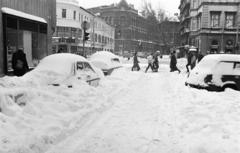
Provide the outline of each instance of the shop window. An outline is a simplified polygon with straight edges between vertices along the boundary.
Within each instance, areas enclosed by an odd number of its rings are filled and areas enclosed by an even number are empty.
[[[19,29],[22,30],[32,31],[37,32],[38,30],[38,24],[31,21],[23,20],[19,20]]]
[[[45,34],[47,34],[47,24],[41,24],[39,25],[40,27],[39,28],[39,32]]]
[[[8,71],[11,71],[12,69],[12,57],[13,53],[17,50],[18,46],[17,47],[18,43],[17,45],[18,40],[16,39],[19,38],[15,36],[17,36],[17,30],[15,29],[10,28],[6,28],[6,37],[7,45],[6,43],[7,51],[7,67]]]
[[[13,17],[8,17],[7,20],[7,26],[8,28],[17,29],[17,19]]]

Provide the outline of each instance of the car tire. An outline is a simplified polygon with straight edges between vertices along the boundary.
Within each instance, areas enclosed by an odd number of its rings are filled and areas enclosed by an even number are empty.
[[[235,84],[227,84],[229,85],[224,85],[222,89],[223,89],[224,92],[227,88],[229,88],[235,90],[239,90]]]

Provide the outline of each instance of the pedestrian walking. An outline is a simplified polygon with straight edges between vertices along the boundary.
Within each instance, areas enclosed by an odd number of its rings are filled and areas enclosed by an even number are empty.
[[[137,71],[141,70],[140,69],[139,63],[137,55],[137,52],[134,53],[133,62],[132,71],[136,70]]]
[[[198,54],[197,61],[198,59],[198,63],[201,61],[204,56],[203,55],[200,51]]]
[[[191,58],[191,69],[193,69],[196,65],[197,57],[196,52],[193,52],[193,54]]]
[[[150,67],[153,72],[153,63],[154,59],[153,61],[153,55],[151,54],[147,57],[148,63],[148,65],[145,71],[145,74],[147,72]]]
[[[191,62],[192,54],[193,53],[189,52],[187,54],[187,62],[186,67],[188,74],[189,72],[189,66],[191,66]]]
[[[177,68],[177,64],[176,53],[174,50],[171,54],[170,61],[170,72],[178,71],[180,74],[181,71]]]
[[[25,74],[29,69],[28,64],[26,59],[26,55],[23,50],[24,49],[19,49],[13,54],[12,59],[12,66],[14,74],[14,75],[19,76],[21,76]]]
[[[158,61],[159,52],[161,51],[157,51],[157,53],[156,51],[153,57],[153,67],[152,65],[153,69],[153,72],[158,72],[159,64],[159,59]]]

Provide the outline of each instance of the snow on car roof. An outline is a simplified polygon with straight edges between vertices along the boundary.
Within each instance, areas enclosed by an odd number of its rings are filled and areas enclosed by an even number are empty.
[[[40,70],[41,71],[46,70],[50,70],[60,74],[69,74],[71,71],[71,67],[73,63],[77,61],[81,61],[88,62],[85,58],[79,55],[68,53],[61,53],[57,54],[53,54],[46,57],[42,59],[38,66],[37,65],[36,70]]]
[[[239,61],[240,63],[240,55],[232,54],[211,54],[206,56],[205,55],[204,60],[210,60],[218,62],[219,61]]]
[[[97,59],[102,58],[106,59],[107,57],[107,59],[111,58],[109,59],[114,58],[120,58],[118,56],[110,52],[106,51],[101,51],[94,53],[91,57],[91,59]]]

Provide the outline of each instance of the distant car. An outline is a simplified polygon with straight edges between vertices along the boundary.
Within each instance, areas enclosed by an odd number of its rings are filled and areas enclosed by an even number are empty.
[[[47,83],[51,85],[58,86],[62,84],[67,82],[68,86],[72,86],[72,85],[71,81],[75,82],[76,80],[80,80],[85,81],[89,84],[93,86],[97,86],[103,74],[100,70],[92,65],[88,60],[81,56],[73,54],[67,53],[58,53],[60,54],[56,54],[50,55],[42,59],[38,66],[33,70],[24,76],[25,77],[29,77],[33,79],[40,79]]]
[[[90,60],[94,65],[95,66],[100,69],[102,70],[105,75],[110,75],[113,71],[114,70],[122,66],[120,59],[120,57],[110,52],[106,51],[99,51],[95,53],[91,56],[90,55]]]
[[[223,91],[227,88],[231,88],[235,90],[240,90],[240,55],[226,54],[211,54],[213,55],[208,55],[203,58],[190,73],[188,78],[187,79],[185,84],[190,86],[192,87],[206,89],[212,91]]]

